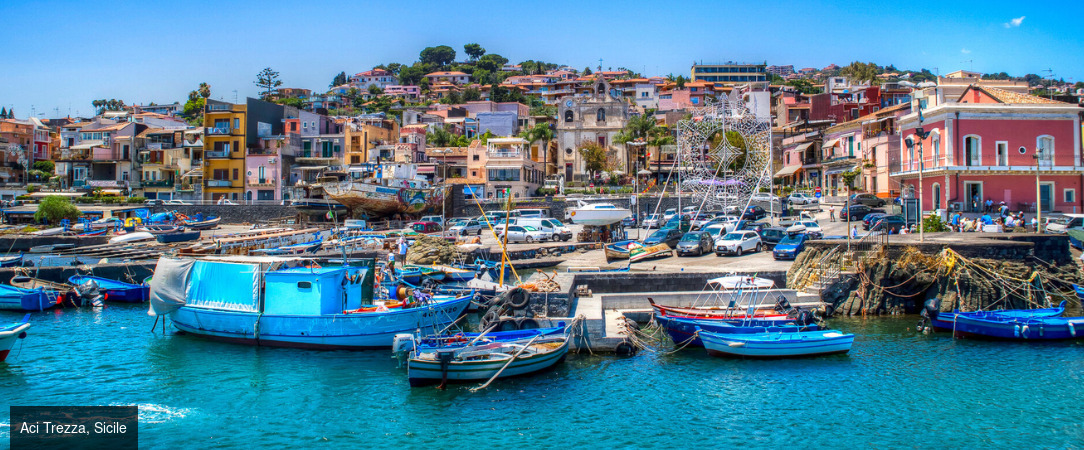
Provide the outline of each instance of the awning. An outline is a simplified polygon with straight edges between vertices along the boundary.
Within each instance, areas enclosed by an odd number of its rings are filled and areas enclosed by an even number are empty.
[[[832,175],[852,171],[859,167],[856,165],[849,167],[839,167],[827,169],[825,172],[825,175]]]
[[[487,169],[522,169],[523,167],[524,166],[504,165],[488,165],[484,167]]]
[[[789,166],[785,167],[776,173],[774,177],[780,177],[792,175],[801,169],[801,166],[794,165],[796,166]]]
[[[801,151],[803,151],[809,148],[813,143],[811,142],[807,142],[799,145],[794,148],[794,150]]]
[[[832,147],[839,142],[839,141],[838,137],[837,139],[832,139],[824,143],[821,147],[823,149],[827,149]]]
[[[330,166],[298,166],[300,167],[295,167],[292,169],[296,170],[307,171],[320,170],[324,170],[328,168]]]
[[[203,173],[202,168],[198,169],[194,169],[190,170],[181,176],[182,178],[189,177],[202,177]]]
[[[70,147],[71,149],[78,150],[82,150],[91,149],[95,147],[99,147],[104,146],[104,141],[89,141],[84,143]]]

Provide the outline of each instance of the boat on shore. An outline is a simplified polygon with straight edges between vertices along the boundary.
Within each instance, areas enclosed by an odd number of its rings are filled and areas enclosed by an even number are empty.
[[[649,296],[648,300],[656,315],[681,318],[718,319],[736,320],[747,319],[754,319],[780,321],[789,320],[787,314],[774,309],[754,308],[751,313],[748,308],[733,306],[718,306],[684,307],[657,305]]]
[[[441,271],[444,275],[444,282],[465,282],[474,279],[476,275],[476,271],[458,268],[448,265],[442,265],[437,264],[430,266],[433,269]]]
[[[23,254],[21,253],[16,255],[0,257],[0,267],[14,267],[18,266],[22,263],[23,259]]]
[[[17,341],[27,337],[27,331],[30,327],[29,321],[30,313],[23,317],[22,321],[5,325],[0,325],[0,362],[4,362]]]
[[[362,164],[351,166],[350,179],[322,184],[324,195],[354,211],[363,212],[374,218],[384,217],[400,213],[419,214],[438,209],[444,201],[445,191],[444,187],[433,188],[425,178],[418,175],[418,167],[414,164]]]
[[[201,231],[197,230],[190,231],[179,231],[168,233],[155,234],[155,239],[160,243],[166,244],[167,243],[186,242],[200,239],[201,235]]]
[[[148,232],[133,232],[131,233],[127,233],[113,237],[108,242],[112,244],[143,241],[155,239],[155,235]]]
[[[580,200],[576,208],[572,208],[569,213],[572,222],[576,224],[591,226],[603,226],[617,223],[632,213],[628,208],[620,208],[611,203],[600,203],[588,204]]]
[[[151,314],[168,315],[173,325],[182,332],[218,340],[253,345],[321,349],[351,349],[390,348],[396,334],[419,332],[423,334],[443,330],[460,316],[470,303],[472,296],[412,296],[403,306],[392,308],[374,302],[374,268],[371,261],[358,266],[321,267],[310,259],[291,257],[238,257],[159,258],[151,284]]]
[[[296,255],[315,252],[323,246],[323,238],[319,238],[312,241],[287,245],[279,247],[264,249],[256,249],[251,251],[251,253],[259,255]]]
[[[185,231],[183,226],[173,225],[149,224],[136,227],[136,231],[150,233],[154,235],[169,234]]]
[[[187,218],[183,220],[184,226],[191,230],[209,230],[217,227],[221,219],[220,217],[212,217],[212,218],[201,220],[192,220]]]
[[[147,301],[149,297],[149,286],[141,284],[133,284],[100,277],[85,275],[76,275],[69,278],[68,282],[73,285],[78,286],[91,282],[95,284],[97,288],[103,295],[103,300],[108,302],[141,303]]]
[[[712,355],[754,358],[779,358],[816,356],[849,352],[856,336],[835,330],[801,331],[797,332],[770,332],[747,334],[726,334],[700,330],[698,334],[707,352]]]

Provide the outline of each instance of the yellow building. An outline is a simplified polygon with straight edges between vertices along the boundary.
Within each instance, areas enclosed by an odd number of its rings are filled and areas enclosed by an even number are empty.
[[[204,200],[216,201],[224,197],[230,200],[238,200],[243,199],[246,148],[247,106],[243,104],[234,104],[208,99],[205,107],[204,120],[205,133],[204,140],[204,187],[203,194]]]
[[[344,129],[345,139],[344,166],[364,164],[370,159],[370,151],[377,146],[393,144],[399,139],[399,126],[394,120],[382,119],[355,119],[345,125]]]

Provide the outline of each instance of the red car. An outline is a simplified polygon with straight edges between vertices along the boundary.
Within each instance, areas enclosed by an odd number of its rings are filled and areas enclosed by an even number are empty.
[[[426,221],[419,221],[411,224],[410,227],[413,231],[420,233],[432,233],[441,232],[442,228],[436,222]]]

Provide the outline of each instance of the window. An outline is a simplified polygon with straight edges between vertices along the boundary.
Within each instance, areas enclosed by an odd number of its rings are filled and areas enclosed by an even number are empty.
[[[472,159],[475,161],[478,161],[479,159],[479,155],[475,154],[476,155],[472,155]]]
[[[238,180],[239,176],[239,169],[235,168],[234,168],[232,173],[233,175],[233,180]]]
[[[129,181],[129,172],[123,170],[121,180],[124,181]]]
[[[513,169],[488,169],[488,177],[489,181],[520,181],[520,169]]]
[[[574,115],[573,111],[569,110],[567,110],[564,115],[564,121],[567,122],[572,122],[574,119]]]
[[[968,136],[964,138],[964,154],[966,166],[977,166],[981,164],[981,139],[977,136]]]
[[[258,169],[258,179],[260,183],[264,183],[266,181],[265,170],[265,166],[260,166]]]
[[[1007,142],[1003,141],[1000,141],[995,144],[996,153],[995,158],[995,165],[1000,166],[1008,166],[1007,151]]]
[[[853,158],[854,154],[854,136],[848,136],[847,138],[848,152],[848,156]]]
[[[212,178],[214,180],[228,180],[228,169],[213,169]]]
[[[234,126],[232,126],[236,129],[240,129],[240,123],[239,118],[234,118]]]
[[[1040,164],[1046,166],[1052,166],[1054,158],[1054,138],[1048,135],[1038,136],[1036,146],[1039,157]]]
[[[1065,189],[1063,190],[1064,202],[1067,203],[1071,203],[1075,202],[1075,189]]]
[[[606,116],[605,109],[603,108],[599,108],[596,113],[596,120],[599,122],[603,122],[606,120]]]
[[[235,152],[240,150],[240,148],[239,141],[235,140],[233,143],[232,151],[234,151]]]
[[[935,166],[939,165],[939,163],[941,156],[941,140],[939,132],[935,130],[932,135],[931,142],[932,142],[933,158],[933,165]]]

